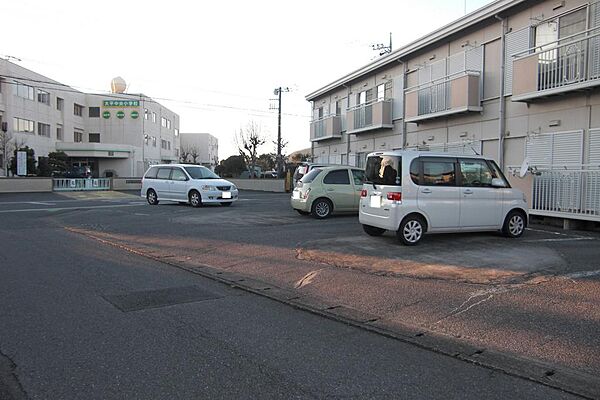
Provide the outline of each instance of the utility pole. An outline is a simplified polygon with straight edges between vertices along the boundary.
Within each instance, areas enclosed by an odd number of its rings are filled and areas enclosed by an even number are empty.
[[[274,94],[279,96],[277,100],[278,102],[277,110],[278,108],[278,128],[277,149],[276,164],[278,177],[281,177],[283,174],[282,146],[281,125],[281,114],[282,96],[282,92],[289,92],[290,88],[286,87],[284,88],[280,87],[274,89]]]

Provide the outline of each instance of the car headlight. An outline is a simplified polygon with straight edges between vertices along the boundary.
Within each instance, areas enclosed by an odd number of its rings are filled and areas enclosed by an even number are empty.
[[[212,185],[203,185],[201,188],[201,190],[206,191],[216,191],[216,187]]]
[[[238,189],[237,188],[236,186],[232,184],[230,188],[230,190],[234,191]]]

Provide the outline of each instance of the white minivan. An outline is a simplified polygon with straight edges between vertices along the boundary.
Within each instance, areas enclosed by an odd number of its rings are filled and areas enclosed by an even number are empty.
[[[230,206],[238,197],[238,190],[234,184],[221,178],[206,167],[198,165],[182,164],[163,164],[150,167],[142,179],[141,196],[146,198],[149,204],[154,205],[163,200],[179,202],[186,202],[196,207],[209,203],[216,203],[225,206]]]
[[[425,233],[488,231],[500,230],[508,237],[521,237],[528,222],[528,206],[523,192],[513,189],[495,162],[483,157],[419,151],[387,151],[368,154],[366,162],[365,176],[359,208],[359,220],[365,232],[372,236],[380,236],[387,230],[396,232],[398,239],[406,245],[417,245]]]

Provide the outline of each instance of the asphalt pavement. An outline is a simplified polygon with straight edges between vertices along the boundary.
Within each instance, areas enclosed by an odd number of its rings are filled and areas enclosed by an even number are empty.
[[[518,274],[518,281],[476,283],[454,276],[420,278],[398,269],[368,269],[370,258],[380,248],[402,249],[383,237],[384,244],[359,242],[364,237],[355,216],[340,216],[323,222],[301,217],[287,207],[288,195],[245,192],[233,207],[193,207],[167,203],[152,208],[133,193],[106,192],[100,196],[76,194],[0,195],[0,300],[0,398],[423,398],[573,398],[572,391],[594,399],[594,383],[584,378],[597,375],[597,277],[593,234],[575,233],[562,239],[591,238],[548,242],[561,259],[572,262]],[[501,368],[484,357],[481,362],[456,354],[449,354],[431,333],[436,331],[452,338],[479,343],[483,351],[470,356],[483,357],[488,353],[508,356]],[[426,238],[430,246],[447,247],[454,240],[461,244],[495,241],[497,236],[445,235]],[[241,289],[253,278],[268,283],[268,291],[289,290],[292,295],[278,301]],[[546,382],[508,367],[518,359],[532,362],[531,371],[543,364],[557,367],[543,370]],[[324,250],[314,244],[331,241],[332,258],[352,252],[355,264],[316,258]],[[414,335],[429,342],[406,340],[386,333],[398,323],[397,332],[428,327]],[[558,239],[556,233],[528,231],[525,240]],[[560,371],[575,374],[569,385],[551,378]],[[361,328],[359,313],[378,316]],[[544,347],[526,348],[545,334]],[[523,322],[547,320],[545,327]],[[556,357],[540,357],[536,353],[555,353]],[[303,259],[309,249],[316,259]],[[564,319],[555,327],[558,316]]]

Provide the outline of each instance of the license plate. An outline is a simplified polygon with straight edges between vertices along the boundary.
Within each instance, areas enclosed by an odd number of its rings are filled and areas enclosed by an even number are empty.
[[[370,198],[370,207],[376,208],[380,208],[381,206],[381,196],[377,195],[372,195]]]
[[[231,192],[222,192],[222,198],[225,199],[231,199],[232,197]]]
[[[300,192],[298,191],[293,191],[292,196],[293,199],[299,199],[300,197]]]

